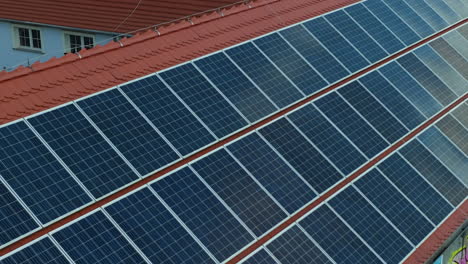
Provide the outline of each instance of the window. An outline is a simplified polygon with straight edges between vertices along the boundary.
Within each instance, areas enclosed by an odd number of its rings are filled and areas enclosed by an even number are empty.
[[[65,36],[65,53],[74,53],[78,52],[84,48],[89,49],[93,47],[94,47],[95,38],[93,35],[68,32],[70,33],[65,33],[64,38]]]
[[[37,28],[30,27],[17,25],[13,25],[14,37],[14,47],[20,49],[26,49],[31,50],[42,51],[41,30]]]

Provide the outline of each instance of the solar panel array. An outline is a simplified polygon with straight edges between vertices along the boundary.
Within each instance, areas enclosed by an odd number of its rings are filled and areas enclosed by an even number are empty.
[[[166,167],[203,148],[279,111],[380,60],[467,17],[468,6],[458,0],[368,0],[211,55],[1,127],[0,172],[0,248]],[[45,263],[63,263],[69,261],[84,263],[219,263],[227,260],[346,177],[408,133],[468,92],[468,25],[464,25],[255,131],[55,231],[0,259],[0,263],[38,262]],[[468,103],[465,102],[398,150],[341,192],[253,254],[245,263],[337,263],[341,261],[371,263],[398,263],[468,196]]]

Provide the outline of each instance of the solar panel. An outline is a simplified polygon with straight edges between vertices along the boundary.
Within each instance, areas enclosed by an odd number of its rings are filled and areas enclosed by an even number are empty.
[[[446,21],[450,24],[453,24],[461,20],[461,17],[453,10],[449,7],[448,3],[447,3],[443,0],[432,0],[430,4],[433,9]]]
[[[407,1],[407,4],[413,8],[421,17],[422,19],[428,23],[431,27],[437,31],[441,30],[447,27],[448,23],[442,18],[423,0],[416,0],[412,1]]]
[[[401,17],[403,21],[411,27],[423,38],[425,38],[434,33],[434,30],[404,1],[402,0],[383,0],[397,15]]]
[[[283,30],[280,33],[308,62],[315,67],[318,71],[329,83],[333,83],[343,78],[349,74],[347,70],[339,63],[337,59],[330,54],[301,24],[293,27]]]
[[[429,43],[430,46],[436,50],[441,57],[442,57],[453,67],[466,79],[468,79],[468,63],[464,57],[453,47],[443,38],[439,38]],[[444,37],[448,38],[449,34]]]
[[[154,263],[215,263],[203,249],[195,240],[171,214],[151,191],[150,189],[144,188],[104,208],[114,220],[130,238],[141,250],[150,261]]]
[[[32,263],[53,264],[57,264],[70,263],[69,261],[57,247],[53,243],[48,237],[44,237],[28,246],[0,260],[0,263],[5,264]]]
[[[324,250],[334,259],[336,263],[383,263],[379,257],[375,255],[365,243],[342,221],[335,214],[328,206],[324,205],[314,211],[299,223],[310,236],[321,245]]]
[[[114,89],[86,99],[78,102],[79,107],[84,111],[124,156],[137,170],[141,175],[145,175],[154,171],[180,158],[170,146],[117,89]]]
[[[247,43],[242,45],[226,50],[226,54],[231,57],[242,70],[264,91],[278,107],[282,108],[295,102],[304,96],[256,47],[253,43]]]
[[[254,41],[255,45],[275,63],[290,80],[294,82],[296,85],[304,94],[309,95],[325,87],[328,83],[291,47],[283,38],[280,34],[274,33],[261,38]]]
[[[146,263],[142,256],[136,250],[105,215],[100,210],[81,219],[52,234],[53,237],[71,258],[74,262],[81,263]]]
[[[76,180],[70,175],[28,127],[24,122],[18,122],[0,129],[0,140],[1,144],[0,153],[0,174],[22,200],[31,210],[40,221],[45,224],[82,206],[93,201]]]
[[[358,151],[356,147],[330,122],[323,116],[318,111],[312,104],[308,104],[308,105],[290,114],[289,119],[322,151],[341,171],[345,175],[349,174],[367,161],[366,157]]]
[[[466,39],[468,40],[468,26],[465,25],[467,24],[460,26],[457,30],[460,34],[461,35]]]
[[[399,189],[403,193],[435,224],[438,224],[452,211],[453,207],[437,190],[433,185],[429,183],[409,164],[397,153],[395,153],[382,162],[378,167]]]
[[[324,18],[320,17],[313,20],[304,23],[304,25],[341,63],[351,72],[356,72],[370,64],[343,36],[341,36]]]
[[[452,115],[467,129],[468,129],[468,114],[467,116],[468,110],[468,102],[464,102],[466,103],[461,104],[455,109],[452,111]]]
[[[329,203],[333,208],[377,253],[388,263],[399,263],[413,248],[389,222],[362,196],[352,187],[348,187],[332,199]]]
[[[314,146],[310,144],[304,136],[300,133],[294,127],[287,119],[283,118],[261,129],[260,133],[302,176],[318,193],[321,193],[342,179],[342,175],[322,156]]]
[[[416,245],[426,237],[435,226],[408,201],[397,188],[395,188],[378,170],[374,169],[367,173],[354,184],[391,222],[415,245]]]
[[[451,142],[455,144],[467,157],[468,155],[468,128],[464,128],[460,122],[455,119],[453,115],[447,115],[435,124],[435,125],[443,134],[449,138]]]
[[[201,74],[192,64],[185,64],[159,74],[164,80],[200,118],[218,138],[224,137],[238,130],[247,125],[247,123],[241,115],[223,97]]]
[[[242,264],[267,264],[278,263],[277,261],[272,258],[266,250],[263,249],[257,252],[246,260],[247,261],[242,262]]]
[[[120,88],[131,99],[146,116],[164,135],[175,147],[182,155],[186,155],[216,140],[198,118],[192,114],[163,83],[157,76],[152,76],[129,84]]]
[[[352,19],[346,12],[342,10],[338,10],[325,16],[325,19],[338,31],[368,60],[372,63],[374,63],[382,59],[387,56],[387,52]]]
[[[443,39],[447,41],[460,55],[466,59],[468,59],[468,48],[466,44],[468,43],[468,39],[463,35],[461,34],[460,27],[458,30],[454,30],[444,35],[441,39]]]
[[[228,149],[242,164],[258,181],[279,203],[283,207],[290,213],[295,212],[317,196],[315,193],[305,181],[294,171],[290,167],[259,135],[254,133],[244,138],[229,145]]]
[[[296,226],[293,226],[270,243],[266,246],[278,260],[282,263],[300,264],[303,263],[334,263],[329,260],[327,256],[323,254],[319,248],[311,241],[303,231]]]
[[[350,105],[336,93],[331,93],[313,103],[351,140],[368,158],[373,157],[389,145],[388,144],[381,135],[376,132]]]
[[[262,235],[276,225],[287,216],[278,205],[254,180],[229,154],[226,150],[222,149],[192,164],[193,167],[198,173],[253,232],[258,236]]]
[[[222,262],[249,243],[254,239],[244,227],[224,206],[217,198],[189,168],[186,167],[150,185],[162,198],[182,221],[195,235],[211,253],[215,256],[218,261]]]
[[[117,153],[79,111],[74,105],[69,105],[28,119],[28,120],[38,132],[83,184],[96,198],[101,197],[122,187],[139,178]]]
[[[462,17],[468,16],[468,10],[463,2],[459,0],[444,0],[450,7]]]
[[[195,64],[220,90],[242,113],[249,121],[254,122],[265,117],[278,109],[256,85],[252,83],[230,59],[223,53],[217,53],[215,54],[204,58],[200,60],[195,61]]]
[[[408,131],[380,102],[358,82],[355,81],[339,89],[338,92],[345,99],[386,139],[389,143],[393,143],[405,135]]]

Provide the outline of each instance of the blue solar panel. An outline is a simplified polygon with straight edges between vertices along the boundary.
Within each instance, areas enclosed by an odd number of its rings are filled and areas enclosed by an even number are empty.
[[[408,99],[413,105],[427,117],[430,117],[434,115],[442,109],[442,105],[430,94],[406,71],[396,62],[392,62],[379,69],[382,75],[386,77],[390,83],[392,83],[394,87]],[[407,125],[411,123],[408,122]]]
[[[261,129],[260,132],[270,143],[304,178],[314,189],[320,193],[324,191],[342,179],[342,175],[295,129],[288,120],[283,118]]]
[[[392,54],[404,48],[405,46],[387,27],[362,4],[357,4],[346,8],[345,11],[376,41],[390,54]]]
[[[424,21],[425,20],[434,30],[439,31],[443,29],[448,26],[448,23],[443,19],[423,0],[413,0],[409,1],[405,1],[408,5],[412,7],[414,11],[418,13]]]
[[[182,155],[186,155],[214,141],[215,139],[196,117],[191,113],[163,83],[157,76],[152,76],[129,84],[125,86],[121,87],[124,92],[139,108],[148,118],[165,136],[175,147]]]
[[[99,128],[110,140],[124,156],[138,171],[141,175],[145,175],[154,171],[174,161],[179,158],[175,151],[165,141],[128,101],[117,89],[114,89],[86,99],[78,102],[78,104]]]
[[[444,0],[432,0],[431,3],[431,8],[432,8],[446,21],[450,24],[453,24],[461,20],[461,16],[460,16],[453,10],[452,10]]]
[[[47,236],[41,239],[13,254],[1,260],[0,261],[1,264],[16,264],[20,263],[24,264],[28,263],[33,264],[37,263],[46,264],[57,264],[70,263],[66,258]]]
[[[229,150],[243,165],[288,212],[293,213],[317,196],[314,192],[281,158],[258,134],[252,134],[228,146]]]
[[[425,117],[397,90],[379,73],[379,72],[375,71],[371,73],[366,75],[359,79],[362,84],[384,105],[409,129],[411,130],[415,128],[425,121]]]
[[[301,24],[281,31],[280,34],[285,37],[286,40],[311,64],[320,72],[329,83],[333,83],[343,78],[349,74],[347,70],[306,30]]]
[[[409,6],[402,0],[383,0],[385,3],[411,27],[423,38],[427,37],[435,32],[434,30]]]
[[[443,0],[454,10],[462,17],[468,17],[468,9],[462,0]]]
[[[453,208],[433,187],[433,186],[426,182],[422,176],[412,167],[397,153],[395,153],[388,158],[377,167],[404,193],[434,224],[438,224],[451,212]]]
[[[272,228],[287,216],[270,196],[261,189],[261,188],[235,160],[223,149],[222,149],[196,162],[192,166],[199,174],[239,217],[258,237]]]
[[[91,193],[97,198],[105,195],[139,178],[138,177],[97,131],[79,111],[74,105],[69,105],[32,118],[28,120],[51,147]]]
[[[408,46],[420,40],[421,39],[407,24],[386,5],[380,0],[366,0],[363,4],[380,20],[403,42]]]
[[[141,250],[150,261],[154,263],[215,263],[202,248],[170,213],[152,192],[149,188],[145,188],[134,193],[112,204],[105,209],[122,229]]]
[[[455,109],[452,111],[452,115],[467,129],[468,129],[468,102],[464,102],[466,103],[461,104]]]
[[[221,262],[228,258],[254,239],[248,232],[198,178],[188,167],[187,167],[162,179],[151,185],[162,198],[171,208],[184,223],[199,239],[217,259]]]
[[[274,33],[256,40],[254,42],[285,74],[287,76],[295,83],[297,87],[301,89],[304,94],[309,95],[321,89],[327,85],[327,82],[322,79],[312,67],[301,58],[296,52],[278,33]]]
[[[439,161],[420,143],[414,140],[400,150],[400,153],[437,189],[455,206],[456,206],[468,196],[468,189]]]
[[[345,67],[351,72],[356,72],[366,67],[369,63],[356,49],[347,42],[345,38],[340,35],[324,18],[320,17],[313,20],[304,23],[304,26],[333,54],[334,54],[337,59],[344,64]]]
[[[336,212],[341,215],[344,219],[379,255],[388,263],[398,263],[414,248],[389,224],[371,204],[352,187],[348,187],[337,195],[329,202]]]
[[[319,248],[309,239],[305,233],[296,226],[294,226],[288,230],[270,243],[267,247],[276,258],[282,263],[294,264],[317,263],[325,264],[326,263],[332,263],[327,256],[323,254]]]
[[[421,241],[430,233],[435,226],[421,214],[389,181],[377,170],[373,169],[357,181],[355,184],[366,197],[416,246]]]
[[[4,245],[12,240],[17,238],[39,227],[33,219],[23,207],[9,191],[4,184],[0,182],[0,227],[1,225],[0,234],[0,246],[4,246]]]
[[[345,100],[340,97],[337,93],[331,93],[315,102],[315,104],[345,135],[369,158],[373,157],[379,153],[388,146],[383,137],[378,134],[362,117],[347,104]]]
[[[263,249],[261,249],[261,250],[257,252],[246,260],[247,261],[242,262],[242,264],[267,264],[278,263]]]
[[[448,115],[436,123],[436,126],[468,157],[468,128],[464,128],[462,124],[452,115]]]
[[[242,117],[223,97],[201,74],[192,64],[184,64],[173,69],[160,73],[163,78],[168,84],[182,99],[217,136],[220,138],[232,133],[247,125],[247,123]]]
[[[388,142],[393,143],[405,135],[408,131],[393,115],[362,86],[359,82],[355,81],[339,89],[338,92],[362,115],[382,136],[386,138]]]
[[[466,79],[468,79],[468,61],[453,47],[443,38],[439,38],[429,43],[430,46],[435,49],[440,56],[441,56],[453,67]],[[448,35],[444,35],[447,37]],[[468,50],[467,52],[466,54],[468,54]]]
[[[457,97],[438,77],[417,58],[414,54],[411,53],[397,59],[397,60],[403,67],[421,83],[423,87],[427,89],[439,102],[446,106],[447,105],[454,101]]]
[[[467,40],[468,40],[468,26],[465,24],[456,29],[460,34],[462,36]]]
[[[457,52],[461,54],[461,56],[468,60],[468,44],[467,46],[468,40],[466,33],[462,36],[460,29],[464,27],[465,26],[461,26],[458,30],[453,30],[444,35],[443,37],[438,39],[443,39],[449,43]]]
[[[468,91],[468,82],[453,68],[442,58],[428,45],[425,45],[414,51],[414,54],[444,82],[457,96],[461,96]]]
[[[18,122],[0,129],[0,173],[11,187],[25,203],[43,224],[47,223],[84,205],[92,201],[92,200],[75,180],[62,166],[27,126],[24,122]]]
[[[327,20],[358,50],[372,63],[374,63],[382,59],[387,56],[387,52],[373,39],[346,13],[342,9],[329,14],[325,16],[326,20]]]
[[[69,256],[77,263],[107,263],[111,264],[120,263],[146,263],[142,257],[131,245],[112,223],[100,210],[58,231],[52,235]]]
[[[462,152],[446,137],[435,127],[431,127],[418,136],[418,137],[425,146],[447,167],[452,171],[452,173],[468,186],[468,157]],[[464,133],[468,136],[468,131]]]
[[[196,66],[198,67],[242,113],[249,121],[254,122],[276,111],[277,109],[269,99],[239,70],[235,64],[231,62],[227,56],[223,53],[216,53],[216,54],[209,56],[195,62]]]
[[[247,43],[240,46],[235,47],[228,50],[226,52],[236,63],[280,108],[287,106],[304,97],[299,90],[265,57],[252,43]]]
[[[368,246],[363,243],[357,235],[353,233],[349,227],[347,226],[325,205],[312,212],[309,216],[300,221],[300,224],[309,235],[313,237],[330,256],[334,259],[336,263],[382,263],[382,261],[370,250]]]
[[[303,108],[294,112],[289,115],[290,120],[328,157],[343,173],[345,175],[347,175],[366,162],[367,160],[346,137],[339,132],[329,121],[318,112],[311,103]]]

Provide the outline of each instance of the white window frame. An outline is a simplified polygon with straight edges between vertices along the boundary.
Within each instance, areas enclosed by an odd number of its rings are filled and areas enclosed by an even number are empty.
[[[83,49],[85,48],[84,41],[84,37],[92,38],[93,40],[93,47],[97,46],[96,45],[96,38],[94,34],[83,33],[79,32],[69,31],[65,31],[63,32],[64,48],[64,52],[67,53],[71,53],[71,45],[69,36],[71,35],[78,36],[81,38],[81,49]]]
[[[12,24],[12,30],[13,48],[18,50],[22,50],[36,52],[44,53],[44,35],[42,29],[38,27],[28,25],[20,24]],[[19,30],[20,28],[27,29],[29,32],[30,46],[24,46],[20,45],[20,41]],[[41,48],[37,48],[33,47],[32,32],[32,30],[36,30],[39,31],[40,37],[40,44]]]

